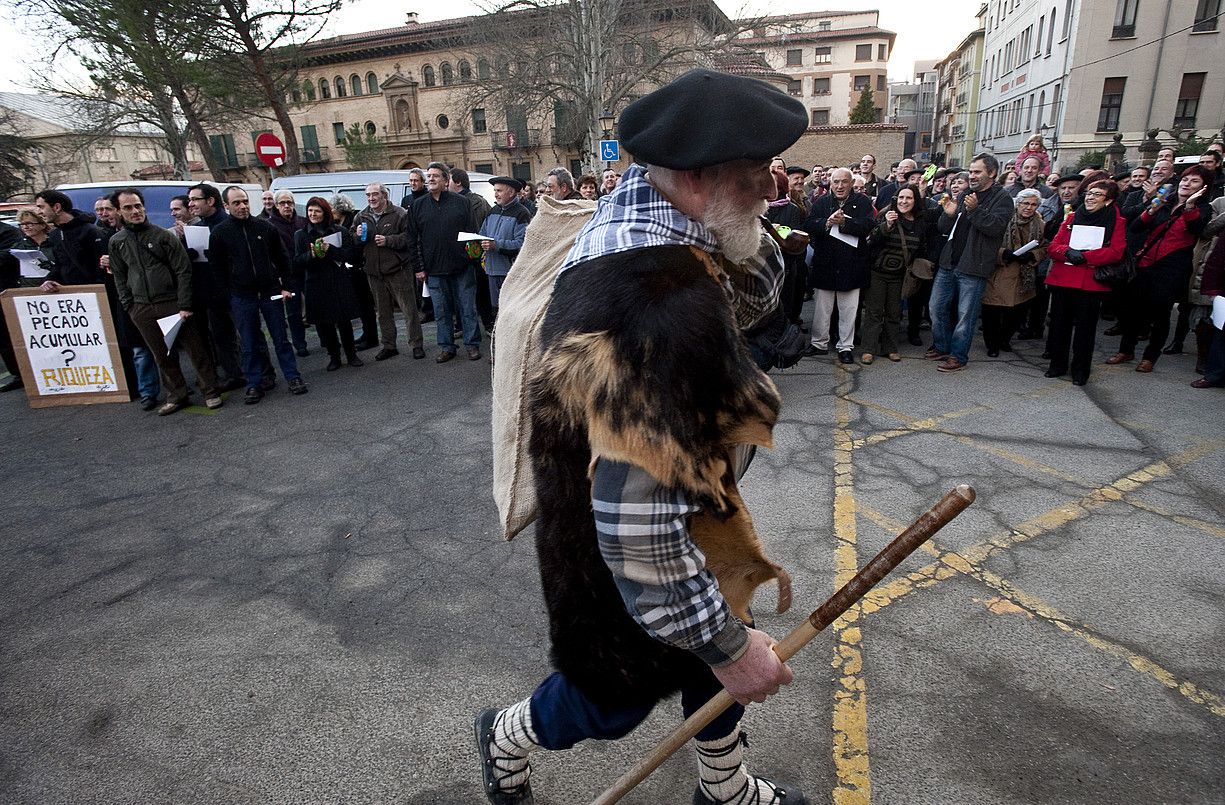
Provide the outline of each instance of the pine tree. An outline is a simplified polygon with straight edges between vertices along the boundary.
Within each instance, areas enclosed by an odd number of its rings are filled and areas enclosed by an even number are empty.
[[[873,92],[870,87],[865,86],[860,96],[856,105],[851,112],[849,122],[852,125],[871,124],[877,123]]]

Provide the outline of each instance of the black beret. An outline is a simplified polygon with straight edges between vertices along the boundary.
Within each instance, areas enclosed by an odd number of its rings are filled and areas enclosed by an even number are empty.
[[[629,105],[618,118],[618,132],[625,147],[639,162],[677,170],[694,170],[740,159],[767,161],[797,141],[809,124],[804,104],[776,88],[756,79],[696,68]]]
[[[803,167],[797,166],[790,166],[785,169],[786,175],[801,174],[805,177],[809,176],[811,172]]]
[[[1054,187],[1058,187],[1068,182],[1074,182],[1079,185],[1082,181],[1083,177],[1078,174],[1074,173],[1059,177],[1054,183]]]
[[[916,169],[909,170],[903,173],[903,181],[908,180],[910,176],[917,174],[921,175],[925,172],[924,169],[914,168]]]
[[[520,180],[512,177],[504,176],[494,176],[488,180],[491,185],[496,184],[503,184],[512,187],[516,192],[521,190],[525,184]]]

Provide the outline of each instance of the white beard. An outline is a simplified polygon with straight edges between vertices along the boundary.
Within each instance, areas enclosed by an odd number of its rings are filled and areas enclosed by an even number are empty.
[[[758,218],[768,210],[764,200],[759,200],[747,210],[736,205],[729,195],[717,194],[706,206],[703,222],[715,237],[721,253],[731,262],[739,263],[757,254],[761,239],[761,225]]]

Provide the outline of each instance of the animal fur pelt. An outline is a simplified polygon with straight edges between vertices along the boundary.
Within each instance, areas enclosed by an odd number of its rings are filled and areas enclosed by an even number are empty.
[[[592,511],[589,472],[599,457],[638,465],[665,485],[683,490],[703,511],[690,519],[690,529],[733,612],[747,622],[754,589],[766,581],[778,579],[780,612],[790,603],[790,580],[781,567],[766,558],[735,483],[734,449],[740,443],[769,447],[780,403],[774,384],[755,366],[736,324],[726,293],[687,247],[660,247],[607,256],[571,268],[560,276],[542,331],[544,355],[530,382],[531,454],[540,504],[536,543],[549,615],[555,665],[597,702],[654,701],[675,691],[686,677],[706,666],[694,655],[654,640],[632,619],[599,552]]]

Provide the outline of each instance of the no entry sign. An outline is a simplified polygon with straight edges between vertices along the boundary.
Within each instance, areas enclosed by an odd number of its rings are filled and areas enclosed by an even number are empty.
[[[282,141],[272,133],[266,132],[261,134],[256,138],[255,145],[257,158],[263,164],[270,167],[280,167],[285,164],[286,148]]]

